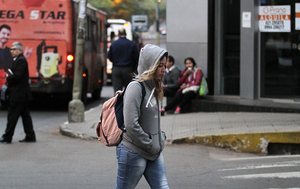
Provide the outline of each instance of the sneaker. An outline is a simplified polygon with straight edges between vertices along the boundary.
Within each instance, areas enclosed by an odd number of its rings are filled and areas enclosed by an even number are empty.
[[[175,114],[179,114],[181,110],[181,108],[179,107],[177,107],[174,113]]]
[[[161,116],[164,116],[165,114],[165,109],[163,108],[161,108]]]

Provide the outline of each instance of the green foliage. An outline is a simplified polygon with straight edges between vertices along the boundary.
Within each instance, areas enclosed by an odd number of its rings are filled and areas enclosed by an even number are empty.
[[[88,2],[92,5],[97,8],[100,7],[112,7],[112,5],[113,5],[111,0],[88,0]]]
[[[97,8],[106,12],[108,16],[108,18],[123,19],[128,20],[126,21],[131,21],[131,16],[134,15],[148,15],[149,21],[149,23],[153,23],[155,21],[156,13],[156,0],[88,0],[89,3],[93,6]],[[166,0],[162,0],[159,4],[159,16],[162,20],[166,18]]]

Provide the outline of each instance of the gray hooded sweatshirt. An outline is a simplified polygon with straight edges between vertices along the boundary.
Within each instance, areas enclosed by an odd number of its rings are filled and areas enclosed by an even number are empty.
[[[124,97],[124,106],[123,110],[125,127],[126,131],[123,135],[123,139],[121,143],[126,147],[130,149],[142,157],[149,160],[154,160],[158,158],[164,147],[165,140],[166,138],[164,132],[161,131],[160,126],[160,104],[158,100],[154,95],[155,84],[153,80],[148,80],[143,82],[145,87],[146,94],[142,103],[142,88],[140,83],[136,81],[132,81],[127,87]],[[148,44],[143,48],[141,49],[139,61],[138,66],[138,73],[140,74],[148,70],[154,66],[167,51],[155,45]]]

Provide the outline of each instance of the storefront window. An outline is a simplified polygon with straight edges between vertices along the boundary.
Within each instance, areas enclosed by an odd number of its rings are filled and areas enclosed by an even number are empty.
[[[223,19],[224,29],[224,39],[223,43],[224,45],[223,50],[224,55],[223,60],[222,71],[223,69],[221,83],[222,81],[222,94],[227,95],[240,95],[240,23],[240,0],[227,0],[223,2],[224,4],[224,15]]]
[[[273,98],[295,99],[300,97],[300,30],[295,30],[295,4],[300,2],[300,1],[296,0],[265,0],[261,2],[261,6],[284,5],[290,6],[290,25],[289,31],[280,32],[264,31],[260,33],[261,37],[261,97]]]

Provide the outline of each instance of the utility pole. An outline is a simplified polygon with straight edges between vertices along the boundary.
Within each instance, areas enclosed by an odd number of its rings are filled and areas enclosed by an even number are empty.
[[[160,46],[160,39],[159,24],[159,4],[160,0],[155,0],[156,2],[156,25],[157,39],[157,46]]]
[[[85,26],[86,8],[86,0],[80,0],[78,8],[77,32],[77,33],[75,57],[74,74],[73,90],[72,95],[72,101],[69,102],[69,104],[68,119],[69,123],[74,122],[84,122],[84,112],[85,108],[83,103],[81,100],[81,96],[86,94],[82,94],[82,83],[83,63],[84,41]]]

